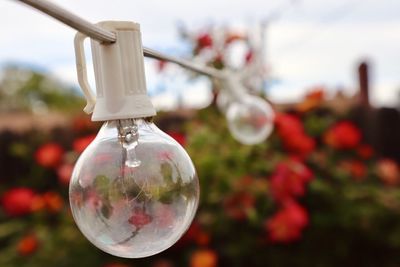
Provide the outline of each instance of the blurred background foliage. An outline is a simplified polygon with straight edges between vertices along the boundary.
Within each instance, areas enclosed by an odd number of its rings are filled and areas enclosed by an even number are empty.
[[[64,85],[57,82],[55,78],[50,77],[45,73],[16,65],[10,65],[3,68],[0,83],[0,112],[29,112],[44,113],[49,109],[67,111],[72,109],[76,110],[76,107],[84,103],[80,94],[72,88]]]

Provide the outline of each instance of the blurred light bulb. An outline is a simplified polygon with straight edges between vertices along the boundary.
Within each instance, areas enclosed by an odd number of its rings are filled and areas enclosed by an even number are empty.
[[[218,93],[218,95],[216,101],[217,106],[220,111],[221,112],[225,114],[227,111],[230,105],[234,100],[230,93],[225,90],[220,90]]]
[[[274,112],[270,105],[265,101],[258,97],[250,95],[243,95],[243,96],[230,104],[227,110],[226,115],[228,123],[228,127],[233,137],[240,142],[244,144],[251,145],[263,142],[272,132],[274,125]]]
[[[151,122],[145,119],[125,119],[108,121],[104,124],[94,141],[81,155],[74,170],[70,184],[70,203],[74,219],[82,232],[93,244],[102,250],[116,256],[131,258],[146,257],[160,252],[172,246],[184,233],[188,228],[195,214],[199,199],[199,187],[197,174],[191,160],[183,148],[172,138],[160,130]]]

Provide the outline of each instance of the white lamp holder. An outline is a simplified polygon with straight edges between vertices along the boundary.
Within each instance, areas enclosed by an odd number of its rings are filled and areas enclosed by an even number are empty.
[[[157,114],[147,94],[144,66],[144,60],[140,29],[140,24],[127,21],[104,21],[97,24],[99,26],[109,31],[114,32],[117,37],[115,43],[106,43],[91,39],[91,45],[93,62],[96,85],[96,97],[88,84],[86,63],[83,42],[88,36],[82,33],[78,32],[75,37],[75,49],[78,81],[85,95],[87,102],[87,106],[83,109],[87,113],[92,113],[92,121],[102,121],[122,119],[150,117]]]

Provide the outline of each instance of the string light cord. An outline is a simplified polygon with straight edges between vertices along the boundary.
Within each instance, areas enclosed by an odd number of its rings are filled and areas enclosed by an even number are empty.
[[[116,42],[116,35],[112,32],[104,29],[99,26],[92,23],[55,4],[45,0],[16,0],[32,7],[42,12],[88,36],[102,43],[112,43]],[[143,52],[144,56],[155,59],[171,62],[193,71],[213,78],[222,79],[226,77],[221,71],[207,66],[202,66],[191,62],[187,60],[180,59],[172,56],[166,55],[160,52],[144,47]]]

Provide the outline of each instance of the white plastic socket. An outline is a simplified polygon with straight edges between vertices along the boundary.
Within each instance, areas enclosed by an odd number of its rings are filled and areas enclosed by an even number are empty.
[[[121,119],[150,117],[157,114],[147,94],[144,66],[144,60],[140,29],[140,24],[127,21],[104,21],[96,24],[115,33],[117,38],[116,43],[101,43],[95,40],[91,39],[91,45],[95,78],[96,86],[96,97],[88,84],[85,56],[83,43],[87,36],[81,33],[77,33],[75,37],[75,50],[78,80],[87,100],[87,104],[84,110],[87,113],[92,113],[92,121],[103,121]]]

